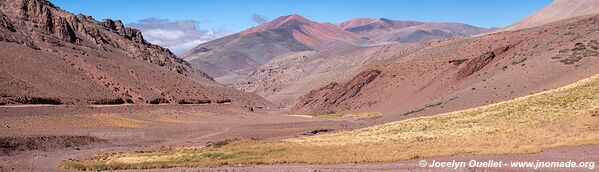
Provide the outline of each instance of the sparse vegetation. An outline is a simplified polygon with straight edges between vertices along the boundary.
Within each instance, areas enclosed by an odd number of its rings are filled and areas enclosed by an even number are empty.
[[[147,102],[151,104],[156,104],[169,103],[169,101],[167,99],[163,98],[156,98],[154,99],[153,99]]]
[[[231,100],[229,99],[224,99],[220,100],[217,100],[216,103],[219,104],[224,104],[231,103]]]
[[[210,167],[228,165],[275,164],[282,163],[312,163],[323,164],[373,162],[385,162],[428,157],[468,154],[478,155],[485,154],[536,153],[548,148],[599,143],[599,121],[593,116],[599,108],[599,75],[562,88],[482,107],[433,116],[410,119],[351,131],[274,141],[243,140],[229,143],[221,147],[210,147],[199,149],[179,151],[153,151],[141,153],[117,153],[100,155],[83,161],[65,161],[60,164],[62,168],[83,170],[104,169],[124,169],[178,167]]]
[[[106,105],[123,104],[126,102],[121,98],[112,98],[114,99],[106,98],[102,98],[104,99],[100,99],[95,101],[94,100],[92,104]]]
[[[46,150],[58,148],[68,148],[82,146],[94,143],[105,142],[105,140],[89,136],[70,136],[67,135],[63,136],[42,136],[20,137],[0,137],[0,155],[5,155],[10,152],[16,151],[39,150]]]
[[[179,104],[210,104],[211,102],[211,100],[204,99],[206,100],[198,99],[183,99],[178,101]]]
[[[197,116],[197,112],[185,112],[163,109],[158,109],[156,110],[146,111],[127,115],[115,113],[95,113],[87,115],[72,115],[68,114],[54,115],[24,115],[4,117],[0,122],[0,126],[7,127],[7,129],[16,130],[24,133],[39,134],[50,133],[60,129],[63,126],[69,126],[72,130],[89,129],[116,128],[137,129],[159,124],[177,124],[190,123],[186,118]]]
[[[584,58],[589,57],[594,57],[599,56],[599,52],[596,50],[599,50],[599,42],[595,40],[591,40],[589,43],[585,44],[581,42],[579,42],[575,44],[575,48],[571,49],[567,49],[561,50],[559,52],[560,54],[553,57],[551,58],[554,59],[560,59],[560,62],[567,65],[575,64]],[[562,59],[561,59],[563,57],[562,56],[566,58]]]
[[[33,97],[29,97],[25,96],[23,97],[16,97],[15,96],[14,101],[22,104],[47,104],[58,105],[63,104],[61,100],[59,98],[55,98]]]

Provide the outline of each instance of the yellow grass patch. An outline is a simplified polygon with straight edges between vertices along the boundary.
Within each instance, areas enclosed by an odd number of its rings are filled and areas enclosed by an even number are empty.
[[[146,112],[139,112],[128,114],[100,113],[94,114],[70,115],[64,115],[60,114],[52,115],[28,115],[5,117],[0,122],[0,126],[9,126],[14,132],[42,134],[43,133],[50,133],[56,130],[63,130],[64,128],[79,129],[93,128],[93,129],[110,127],[115,128],[141,128],[153,124],[179,124],[197,122],[197,118],[204,113],[197,111],[188,112],[184,111],[176,111],[161,109],[152,111]]]
[[[160,109],[160,110],[151,111],[145,114],[146,118],[150,119],[157,122],[164,123],[175,123],[179,124],[183,123],[187,123],[187,121],[183,120],[181,116],[187,116],[188,114],[183,112],[169,111],[164,109]],[[179,116],[177,114],[178,112]]]
[[[291,163],[310,163],[323,164],[342,163],[387,162],[418,158],[467,154],[476,155],[489,154],[532,153],[541,151],[548,148],[599,143],[599,113],[599,75],[598,75],[561,88],[516,99],[476,108],[433,116],[416,118],[350,131],[306,137],[294,138],[278,141],[266,141],[244,140],[209,148],[179,151],[153,151],[141,153],[119,153],[99,155],[98,157],[80,161],[66,161],[61,163],[61,167],[69,169],[115,169],[148,168],[213,166]]]
[[[131,128],[139,128],[147,125],[151,122],[128,118],[112,114],[99,114],[97,115],[92,116],[92,121],[94,121],[100,123],[100,125],[112,127]]]

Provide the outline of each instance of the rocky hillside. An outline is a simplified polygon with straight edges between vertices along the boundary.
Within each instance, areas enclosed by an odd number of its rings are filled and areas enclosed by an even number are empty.
[[[81,14],[77,15],[64,11],[45,0],[0,0],[0,44],[1,48],[0,79],[2,86],[0,90],[0,103],[5,104],[80,104],[118,104],[127,102],[134,103],[167,103],[227,102],[234,101],[249,103],[252,98],[244,98],[243,93],[224,88],[212,80],[209,76],[198,70],[192,68],[189,64],[166,49],[146,42],[139,30],[125,27],[121,21],[106,19],[99,21]],[[267,103],[257,97],[255,103]]]
[[[53,38],[59,39],[55,41],[61,41],[94,49],[108,49],[108,47],[118,49],[130,56],[142,59],[151,63],[159,65],[169,70],[198,79],[204,80],[209,78],[200,71],[194,70],[184,61],[175,57],[169,50],[156,45],[150,44],[144,40],[139,30],[124,27],[123,23],[119,20],[114,20],[106,19],[101,22],[97,22],[93,18],[81,14],[75,15],[60,9],[49,2],[41,0],[19,0],[15,1],[7,0],[2,0],[2,12],[3,26],[13,33],[3,33],[2,38],[14,37],[14,41],[28,40],[31,46],[33,42],[40,43],[44,43]],[[20,34],[20,40],[12,35]]]
[[[422,43],[420,44],[392,44],[370,47],[363,47],[348,49],[338,49],[315,51],[308,51],[285,54],[251,72],[246,76],[238,76],[222,77],[217,80],[223,83],[232,83],[235,88],[248,92],[253,92],[283,107],[287,107],[292,104],[301,96],[307,93],[311,90],[325,86],[332,82],[342,82],[350,79],[358,73],[366,66],[372,65],[410,54],[422,47],[429,46],[436,43]]]
[[[364,69],[352,78],[341,82],[332,83],[312,91],[301,97],[292,109],[298,112],[315,115],[329,113],[360,112],[381,112],[386,115],[382,118],[391,121],[417,115],[434,114],[480,106],[496,102],[515,98],[565,85],[599,73],[599,34],[595,31],[599,29],[599,15],[571,19],[535,28],[490,34],[469,38],[449,40],[445,42],[419,49],[413,53],[373,66]]]

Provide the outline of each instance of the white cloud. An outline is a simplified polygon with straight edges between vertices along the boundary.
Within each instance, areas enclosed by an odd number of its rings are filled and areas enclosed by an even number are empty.
[[[144,19],[133,23],[129,23],[128,26],[141,30],[145,39],[152,43],[168,48],[176,54],[180,55],[184,53],[188,50],[202,43],[215,39],[226,36],[235,32],[226,29],[214,30],[199,29],[198,27],[201,23],[194,20],[171,21],[164,19],[160,19],[150,18],[148,19]]]
[[[173,46],[169,49],[173,49],[171,50],[176,51],[184,52],[193,48],[202,43],[206,42],[208,41],[197,39],[199,40],[193,40],[180,44]]]
[[[251,18],[252,20],[253,21],[257,23],[258,24],[263,24],[268,22],[268,19],[265,17],[257,14],[253,14]]]
[[[184,35],[185,37],[185,33],[181,31],[170,30],[152,29],[153,30],[148,30],[143,32],[145,38],[151,40],[164,40],[175,41],[181,39]]]

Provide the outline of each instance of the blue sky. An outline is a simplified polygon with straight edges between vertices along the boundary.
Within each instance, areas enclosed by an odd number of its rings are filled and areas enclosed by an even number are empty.
[[[127,23],[147,18],[155,18],[175,20],[183,20],[190,19],[204,22],[199,26],[208,29],[227,29],[239,31],[257,24],[251,20],[251,15],[256,14],[264,16],[271,20],[279,16],[291,14],[300,14],[309,19],[321,22],[331,22],[335,23],[358,17],[386,18],[393,19],[447,22],[460,22],[482,27],[500,27],[512,23],[549,4],[553,0],[250,0],[212,0],[208,1],[194,0],[172,0],[168,1],[162,0],[50,0],[55,4],[66,10],[76,13],[82,13],[93,16],[97,19],[107,18],[120,19]]]
[[[254,26],[259,24],[251,18],[258,19],[260,15],[269,21],[281,16],[292,14],[299,14],[313,21],[338,23],[357,17],[382,18],[405,20],[444,22],[459,22],[481,27],[503,27],[521,19],[549,4],[553,0],[236,0],[213,0],[207,1],[199,0],[57,0],[49,0],[56,5],[70,12],[90,15],[99,20],[105,18],[120,19],[129,26],[134,26],[142,30],[146,38],[151,37],[150,42],[162,45],[176,52],[183,51],[194,44],[200,43]],[[173,31],[174,27],[165,27],[174,24],[182,26],[188,30],[181,30],[182,33],[166,32]],[[195,25],[195,28],[189,29],[188,25]],[[179,41],[185,38],[187,42]],[[158,27],[148,24],[150,22]],[[153,20],[143,20],[150,18]]]

